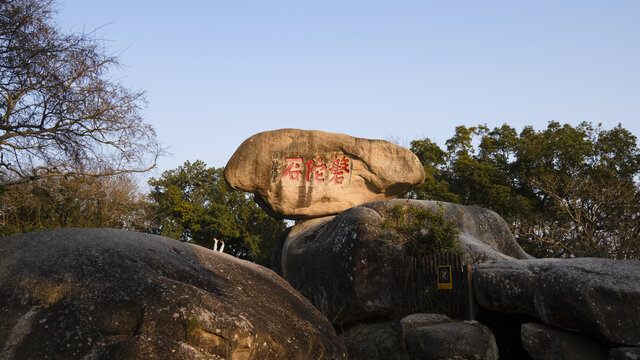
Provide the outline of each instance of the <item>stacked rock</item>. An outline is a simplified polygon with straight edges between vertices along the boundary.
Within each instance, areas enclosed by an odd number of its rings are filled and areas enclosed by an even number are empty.
[[[259,133],[245,140],[236,151],[225,167],[225,179],[232,188],[255,193],[257,202],[271,215],[278,218],[307,219],[337,214],[354,206],[372,201],[390,199],[404,194],[424,181],[425,173],[420,161],[410,150],[387,141],[358,138],[343,134],[293,129],[281,129]]]

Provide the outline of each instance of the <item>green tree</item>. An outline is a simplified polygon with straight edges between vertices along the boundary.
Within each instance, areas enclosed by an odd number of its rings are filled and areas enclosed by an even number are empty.
[[[225,251],[235,256],[264,264],[268,261],[275,246],[286,226],[284,221],[275,219],[267,215],[254,201],[252,195],[239,192],[228,186],[223,177],[223,168],[208,168],[204,162],[198,161],[191,163],[187,161],[177,169],[165,171],[159,179],[152,178],[149,182],[151,189],[150,196],[154,221],[153,231],[158,234],[212,248],[214,238],[225,241]]]
[[[111,71],[120,65],[117,57],[107,54],[103,43],[91,33],[64,34],[57,26],[54,20],[53,2],[49,0],[2,0],[0,4],[0,186],[7,186],[44,178],[81,175],[101,176],[132,172],[144,172],[154,167],[161,152],[153,127],[143,121],[141,110],[145,104],[144,93],[127,88],[118,82],[110,79]]]
[[[592,256],[623,259],[630,258],[640,259],[639,227],[636,220],[640,211],[639,192],[637,181],[640,170],[640,154],[635,136],[619,125],[611,130],[606,130],[588,123],[583,123],[576,127],[551,122],[545,131],[535,132],[530,127],[523,130],[517,151],[517,167],[535,205],[533,216],[522,219],[522,225],[516,231],[523,245],[535,253],[546,256]]]
[[[422,184],[407,196],[417,199],[435,199],[450,202],[459,203],[460,199],[459,195],[449,190],[449,177],[445,167],[449,160],[448,154],[444,151],[435,143],[428,139],[416,140],[411,142],[411,150],[417,155],[424,167],[426,175],[425,180]]]
[[[458,127],[454,136],[446,142],[447,154],[428,139],[412,141],[411,148],[421,160],[433,179],[437,179],[437,186],[428,181],[412,193],[413,197],[449,201],[456,198],[460,203],[485,207],[497,212],[513,225],[514,233],[523,247],[535,256],[551,257],[593,256],[623,259],[640,258],[639,227],[636,220],[640,212],[640,193],[637,181],[640,174],[640,154],[636,137],[619,125],[609,131],[586,122],[574,127],[551,121],[545,130],[538,131],[526,126],[519,135],[514,128],[507,125],[491,130],[483,126],[469,128],[462,126]]]
[[[439,146],[428,139],[416,140],[411,143],[411,149],[418,157],[423,164],[427,173],[427,180],[409,195],[414,198],[439,200],[471,205],[479,205],[494,209],[502,209],[502,214],[525,211],[529,205],[526,199],[518,193],[516,183],[511,176],[511,166],[506,159],[510,159],[513,150],[509,149],[507,144],[500,144],[502,134],[511,134],[510,128],[506,127],[489,132],[487,128],[483,126],[467,128],[463,126],[458,126],[455,135],[446,142],[447,151],[442,150]],[[482,137],[482,144],[490,143],[497,150],[489,152],[481,146],[479,153],[475,148],[473,140],[477,135]]]

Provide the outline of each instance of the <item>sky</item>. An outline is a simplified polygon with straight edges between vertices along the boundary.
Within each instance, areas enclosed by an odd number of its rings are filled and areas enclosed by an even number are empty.
[[[155,177],[188,161],[202,160],[210,167],[223,167],[243,140],[258,132],[283,128],[295,128],[343,133],[358,137],[391,140],[408,147],[412,140],[428,138],[444,146],[444,142],[454,134],[456,126],[485,124],[491,128],[507,124],[519,131],[528,125],[542,131],[551,120],[576,126],[585,120],[609,129],[620,123],[638,137],[640,133],[640,0],[591,1],[529,0],[514,1],[348,0],[287,1],[275,0],[173,0],[57,0],[60,27],[67,32],[94,32],[111,53],[117,54],[124,66],[109,76],[134,90],[145,90],[148,104],[142,115],[156,129],[158,138],[171,154],[160,159],[157,171],[148,175]]]

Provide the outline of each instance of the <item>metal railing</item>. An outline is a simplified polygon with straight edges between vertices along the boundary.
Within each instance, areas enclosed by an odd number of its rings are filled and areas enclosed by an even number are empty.
[[[397,297],[394,318],[400,318],[415,313],[436,313],[445,314],[454,319],[474,320],[474,310],[471,277],[472,265],[463,264],[459,254],[451,253],[439,253],[416,257],[406,257],[398,261],[393,272],[396,278],[396,286],[395,293]]]

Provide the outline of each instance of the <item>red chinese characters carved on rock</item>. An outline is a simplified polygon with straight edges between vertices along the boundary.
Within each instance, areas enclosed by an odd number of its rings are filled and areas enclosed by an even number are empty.
[[[282,178],[284,178],[288,176],[290,180],[299,180],[300,178],[301,172],[300,167],[301,169],[301,164],[303,160],[300,156],[299,158],[286,158],[288,165],[283,175],[282,174]]]
[[[293,181],[297,181],[303,179],[307,182],[325,182],[326,176],[330,176],[328,183],[343,184],[345,173],[350,173],[349,167],[350,163],[349,159],[344,156],[339,160],[335,155],[329,167],[323,163],[322,157],[318,157],[305,162],[302,157],[286,158],[287,166],[281,178]],[[303,172],[302,167],[304,163],[304,177],[302,176]]]
[[[321,182],[325,181],[324,176],[324,172],[327,168],[326,164],[322,164],[322,158],[318,157],[315,161],[311,160],[305,163],[306,177],[306,181],[309,182],[311,173],[313,172],[315,180]]]
[[[344,177],[344,172],[349,173],[348,167],[349,165],[349,160],[344,156],[339,160],[336,156],[333,160],[329,171],[332,176],[329,180],[329,182],[334,181],[338,184],[342,184]]]

